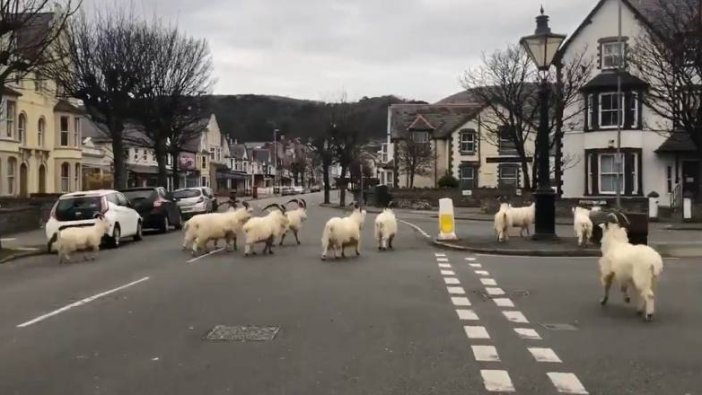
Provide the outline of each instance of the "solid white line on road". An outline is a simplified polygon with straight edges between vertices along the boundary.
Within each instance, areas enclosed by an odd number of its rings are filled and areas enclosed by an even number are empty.
[[[121,290],[145,281],[149,280],[151,277],[145,277],[138,280],[121,286],[98,294],[92,296],[70,304],[58,309],[21,324],[17,325],[18,328],[23,328],[46,319],[47,318],[54,316],[71,309],[77,307],[84,305],[102,297]]]
[[[438,257],[446,257],[446,254],[444,253],[435,253],[435,256]]]
[[[561,360],[551,348],[528,348],[529,352],[530,352],[537,362],[542,362],[561,363]]]
[[[503,295],[506,293],[501,288],[493,287],[486,287],[485,289],[488,294],[489,295],[494,296],[498,296]]]
[[[490,337],[485,327],[483,326],[464,326],[464,329],[468,338],[473,339],[490,339]]]
[[[490,275],[489,272],[482,270],[478,270],[474,271],[475,273],[475,274],[483,276],[488,276]]]
[[[518,335],[520,338],[530,340],[540,340],[542,339],[540,335],[533,329],[527,328],[514,328],[514,330]]]
[[[556,388],[560,393],[577,394],[588,394],[588,393],[575,374],[571,373],[549,372],[547,374]]]
[[[400,222],[407,225],[411,227],[417,231],[421,234],[426,238],[431,238],[431,236],[426,232],[418,226],[406,221],[402,220],[398,221]]]
[[[508,298],[495,298],[493,300],[498,307],[514,307],[514,303]]]
[[[480,280],[483,285],[490,286],[495,286],[497,285],[495,280],[490,278],[481,278]]]
[[[451,297],[452,303],[456,306],[471,306],[471,304],[468,298],[466,297]]]
[[[191,263],[203,258],[220,252],[224,250],[225,248],[226,247],[221,247],[219,248],[214,250],[207,253],[191,259],[186,262],[187,263]]]
[[[448,258],[436,258],[436,261],[439,262],[449,262]]]
[[[495,347],[493,346],[473,345],[475,346],[471,346],[476,361],[483,362],[500,362],[499,356]]]
[[[456,273],[450,270],[441,270],[441,274],[445,276],[454,276],[455,274]]]
[[[451,265],[447,263],[441,263],[437,265],[441,268],[451,268]]]
[[[529,323],[525,316],[522,313],[518,311],[503,311],[503,315],[507,318],[508,321],[516,323]]]
[[[482,265],[478,263],[472,263],[468,265],[471,267],[474,268],[482,268]]]
[[[455,285],[460,284],[460,282],[457,278],[447,277],[449,278],[444,278],[445,284],[450,285]]]
[[[463,287],[454,287],[450,286],[446,288],[448,289],[449,294],[458,295],[465,295],[466,293]]]
[[[476,261],[476,258],[474,257],[466,257],[465,260],[468,261]]]
[[[494,392],[514,392],[515,390],[511,380],[507,371],[503,370],[481,370],[481,375],[483,379],[484,385],[487,391]]]
[[[17,240],[15,239],[17,238],[0,238],[0,242],[13,241]]]
[[[466,309],[457,309],[456,311],[458,316],[460,320],[470,320],[472,321],[479,320],[479,318],[476,313],[472,310]]]

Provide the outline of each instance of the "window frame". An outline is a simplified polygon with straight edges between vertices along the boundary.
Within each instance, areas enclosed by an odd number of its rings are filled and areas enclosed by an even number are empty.
[[[68,147],[70,143],[70,117],[66,116],[59,116],[59,133],[60,133],[58,145],[61,147]],[[64,119],[66,122],[66,127],[64,131],[63,124]],[[65,137],[65,145],[64,142],[64,135]]]
[[[7,190],[8,195],[14,195],[16,192],[16,178],[17,180],[16,174],[18,166],[18,162],[17,158],[10,156],[7,161],[7,173],[6,175],[8,191]]]
[[[45,147],[46,125],[46,121],[44,116],[40,116],[39,120],[37,122],[37,145],[42,148]]]
[[[633,129],[637,129],[639,124],[639,115],[640,117],[639,110],[639,92],[631,92],[631,106],[630,110],[632,114],[632,118],[631,127]]]
[[[616,40],[600,42],[600,57],[601,59],[600,66],[602,70],[614,70],[620,68],[624,68],[626,65],[626,43],[623,39],[622,41]],[[607,54],[606,49],[608,47],[612,47],[615,46],[619,46],[620,50],[618,56],[620,60],[617,65],[607,65],[607,58],[613,59],[617,57],[616,51],[613,51],[609,54]]]
[[[463,155],[475,155],[477,151],[477,134],[474,130],[461,130],[459,134],[459,152]],[[469,146],[472,145],[472,149],[464,149],[464,144]],[[471,137],[470,141],[466,141],[463,137]]]
[[[23,110],[17,117],[17,133],[18,141],[23,145],[25,145],[27,140],[27,127],[28,119],[26,114]],[[21,121],[24,120],[24,122]]]
[[[76,147],[80,147],[81,145],[81,137],[80,139],[81,131],[81,124],[80,117],[74,117],[73,123],[74,129],[73,134],[74,132],[74,146]]]
[[[603,125],[603,113],[604,111],[616,113],[619,112],[619,127],[623,128],[625,125],[625,95],[623,91],[620,95],[620,103],[618,108],[612,109],[603,110],[603,96],[617,96],[617,92],[603,92],[598,94],[599,103],[598,104],[598,129],[616,129],[617,127],[616,121],[611,125]],[[616,99],[614,102],[616,103]]]
[[[11,100],[7,99],[6,102],[5,109],[6,133],[6,137],[11,139],[14,138],[14,135],[16,124],[17,103],[15,100]]]
[[[617,157],[617,153],[601,153],[597,155],[598,165],[598,193],[601,195],[614,195],[617,193],[616,188],[611,190],[605,191],[603,188],[602,176],[614,176],[616,181],[617,170],[616,172]],[[621,164],[620,163],[621,169],[619,172],[620,176],[620,194],[624,196],[626,189],[626,179],[625,181],[626,166],[623,153],[620,158]],[[612,157],[613,162],[613,166],[615,166],[615,170],[607,173],[603,172],[602,161],[603,157]],[[637,188],[632,188],[632,195]],[[635,185],[639,183],[636,180]],[[638,175],[635,173],[635,177]]]
[[[430,142],[429,133],[430,132],[420,131],[412,131],[410,137],[411,141],[417,144],[425,144]],[[418,135],[424,137],[421,139],[417,139]]]
[[[461,190],[465,190],[469,189],[471,190],[476,188],[476,174],[477,170],[476,167],[469,164],[463,164],[459,166],[458,179]],[[464,171],[469,169],[471,173],[470,177],[464,177]],[[469,182],[471,187],[466,188],[463,184]]]
[[[502,165],[498,167],[498,186],[502,187],[506,187],[508,186],[512,187],[519,188],[519,172],[520,170],[518,165]],[[514,169],[515,174],[514,177],[505,177],[502,171],[506,169]],[[507,180],[514,180],[514,184],[506,184],[502,181],[506,179]]]
[[[81,167],[80,163],[76,163],[75,165],[74,163],[74,189],[75,191],[79,191],[81,190],[80,185],[80,181]]]
[[[59,170],[60,172],[60,183],[59,188],[61,193],[66,193],[70,192],[70,167],[71,169],[70,163],[66,162],[61,163]],[[64,167],[66,170],[67,175],[64,175]],[[65,189],[64,186],[64,181],[65,183]]]

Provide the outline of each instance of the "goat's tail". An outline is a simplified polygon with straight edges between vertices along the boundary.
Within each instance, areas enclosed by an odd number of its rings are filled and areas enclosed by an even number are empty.
[[[505,209],[502,214],[502,232],[506,233],[509,232],[508,213]]]

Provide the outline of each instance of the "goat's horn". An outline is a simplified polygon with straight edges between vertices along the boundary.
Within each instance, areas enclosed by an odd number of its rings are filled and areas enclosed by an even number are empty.
[[[247,201],[243,201],[241,202],[243,206],[247,209],[250,207]]]
[[[301,200],[303,204],[305,209],[306,209],[307,205],[305,200],[302,198],[298,199]]]
[[[609,217],[613,217],[615,221],[618,225],[619,222],[619,219],[615,213],[610,213],[606,216]]]
[[[266,206],[261,210],[264,211],[265,211],[269,209],[270,208],[276,208],[280,209],[280,206],[278,204],[274,203],[273,203]]]

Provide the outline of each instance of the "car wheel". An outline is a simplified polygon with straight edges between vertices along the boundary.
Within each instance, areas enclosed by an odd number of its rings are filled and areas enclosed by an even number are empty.
[[[137,227],[136,233],[133,238],[134,241],[141,241],[143,238],[142,226],[142,222],[140,221],[139,220]]]
[[[116,224],[114,228],[112,236],[109,239],[109,243],[110,247],[114,248],[118,248],[120,246],[121,232],[119,225],[120,224]]]
[[[168,232],[170,229],[170,224],[168,219],[168,215],[166,214],[164,217],[163,222],[161,228],[161,233],[168,233]]]
[[[178,212],[177,220],[176,224],[174,226],[176,230],[181,230],[183,227],[183,218],[181,214],[179,213]]]

